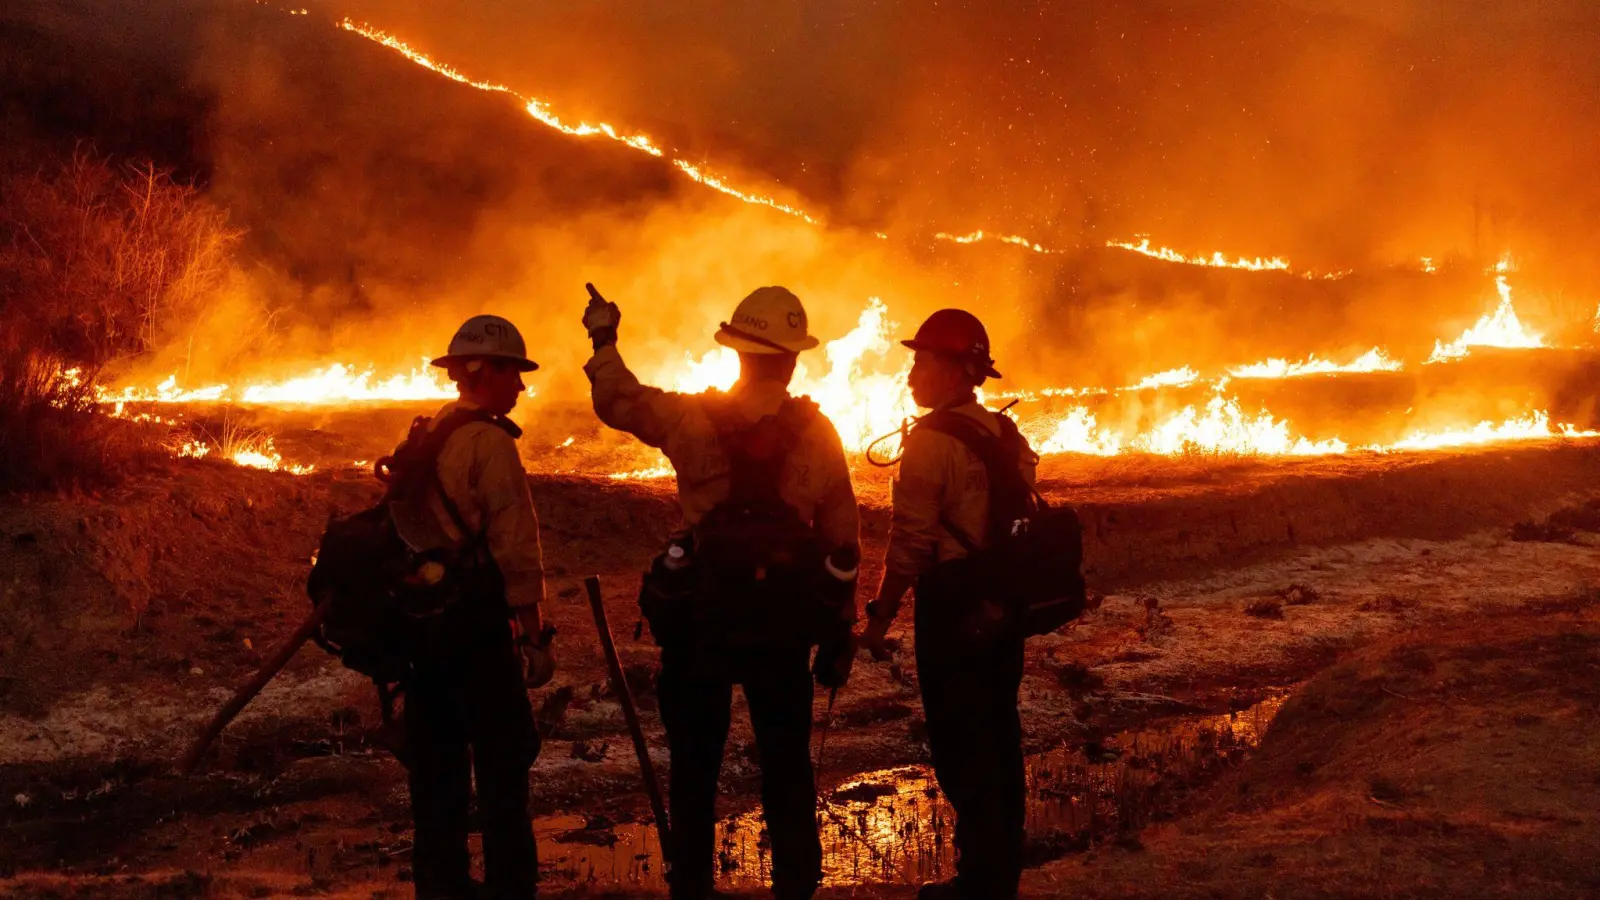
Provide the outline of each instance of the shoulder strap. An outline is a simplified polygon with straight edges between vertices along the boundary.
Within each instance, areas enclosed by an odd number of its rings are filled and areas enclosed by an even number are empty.
[[[481,410],[463,409],[458,408],[426,434],[420,450],[419,462],[427,467],[432,477],[432,485],[451,520],[470,545],[482,545],[487,539],[488,521],[483,522],[476,535],[469,527],[457,504],[449,495],[445,488],[438,470],[438,460],[449,438],[463,426],[476,422],[485,422],[499,427],[515,439],[521,435],[521,430],[506,417],[493,415]]]
[[[958,440],[972,452],[984,466],[988,474],[991,512],[997,492],[1007,490],[1019,494],[1040,508],[1046,507],[1045,501],[1024,480],[1020,466],[1020,433],[1009,416],[996,414],[1002,433],[997,437],[971,418],[948,410],[940,410],[923,417],[916,427],[925,427]],[[945,516],[941,516],[941,524],[970,555],[979,549],[976,539]],[[992,534],[996,525],[991,514],[989,528]]]

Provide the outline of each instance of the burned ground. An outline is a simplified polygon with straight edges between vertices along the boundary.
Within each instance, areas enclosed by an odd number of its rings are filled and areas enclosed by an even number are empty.
[[[178,778],[169,767],[200,724],[308,608],[301,584],[325,516],[358,508],[376,495],[369,477],[348,469],[297,477],[202,461],[181,461],[107,494],[32,498],[0,515],[0,552],[7,590],[0,724],[1,865],[15,890],[132,896],[181,888],[223,897],[323,890],[356,897],[403,891],[408,838],[402,771],[382,748],[371,687],[308,647],[229,731],[196,777]],[[1488,645],[1486,670],[1511,676],[1518,653],[1581,662],[1593,585],[1600,581],[1591,509],[1594,451],[1577,446],[1298,464],[1077,463],[1046,468],[1048,493],[1080,503],[1090,524],[1090,564],[1104,603],[1072,631],[1031,642],[1023,695],[1029,752],[1106,745],[1121,730],[1176,716],[1241,707],[1332,666],[1358,666],[1362,647],[1397,639],[1436,668],[1461,666],[1476,634]],[[538,475],[531,481],[542,521],[563,686],[574,693],[532,776],[542,830],[551,886],[596,892],[654,883],[629,867],[602,872],[570,842],[588,835],[604,844],[646,813],[619,712],[609,693],[579,580],[600,573],[614,630],[644,707],[655,756],[668,763],[648,687],[655,650],[634,628],[636,575],[676,519],[668,484]],[[860,663],[839,703],[824,778],[829,785],[925,759],[914,670],[906,646],[896,666]],[[1172,793],[1158,819],[1192,810],[1172,824],[1104,835],[1092,862],[1069,846],[1037,851],[1052,862],[1030,876],[1041,895],[1054,879],[1094,878],[1114,864],[1134,873],[1158,856],[1108,848],[1114,840],[1173,847],[1175,871],[1188,871],[1182,857],[1234,820],[1184,798],[1203,782]],[[1291,703],[1259,758],[1253,797],[1266,797],[1284,763],[1268,752],[1301,730],[1333,727],[1302,710],[1342,682],[1329,673]],[[1394,818],[1342,852],[1350,866],[1391,827],[1421,847],[1467,839],[1435,821],[1375,806],[1369,817]],[[759,772],[747,727],[738,724],[727,755],[725,810],[750,809]],[[862,487],[868,559],[880,554],[887,524],[884,485],[869,481]],[[1328,778],[1360,767],[1339,750],[1372,740],[1362,731],[1352,740],[1305,736]],[[1519,681],[1527,695],[1518,714],[1571,725],[1560,697]],[[1104,896],[1159,893],[1155,875],[1105,875]],[[1509,848],[1503,858],[1526,874],[1578,885],[1578,858],[1544,872]],[[1387,762],[1369,774],[1407,797],[1430,797]],[[1396,673],[1387,690],[1413,698],[1432,697],[1419,675]],[[1278,850],[1248,850],[1271,826],[1235,838],[1242,860]],[[895,887],[840,887],[840,896],[893,896]],[[1515,696],[1483,699],[1483,716]],[[1418,892],[1432,892],[1426,871],[1416,870]],[[1514,766],[1498,776],[1521,783]]]
[[[1086,897],[1538,896],[1587,898],[1600,889],[1600,869],[1593,852],[1600,824],[1592,804],[1600,762],[1596,747],[1596,702],[1600,697],[1600,596],[1586,592],[1514,610],[1482,614],[1380,642],[1333,666],[1306,685],[1284,707],[1254,758],[1191,801],[1192,815],[1146,831],[1133,848],[1113,846],[1030,873],[1028,886],[1039,892]]]

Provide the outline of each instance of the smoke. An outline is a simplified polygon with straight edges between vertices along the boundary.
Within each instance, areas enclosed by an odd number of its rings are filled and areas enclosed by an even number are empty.
[[[354,0],[336,8],[409,36],[462,65],[574,109],[664,133],[678,147],[730,164],[752,164],[799,187],[838,218],[863,219],[923,232],[983,228],[1026,233],[1056,245],[1147,230],[1173,245],[1287,255],[1328,269],[1454,253],[1496,256],[1511,242],[1563,247],[1575,198],[1597,198],[1590,170],[1600,116],[1593,88],[1600,10],[1580,0],[1530,4],[1515,0],[1295,3],[1225,0],[1130,0],[1090,4],[926,4],[903,2],[633,3],[625,14],[610,5]]]
[[[440,347],[460,318],[485,310],[508,315],[530,333],[551,396],[578,393],[584,280],[624,304],[628,352],[644,369],[710,348],[709,332],[752,287],[782,282],[800,293],[824,339],[845,333],[870,296],[883,296],[906,332],[929,310],[952,304],[977,310],[991,326],[1003,371],[1020,383],[1116,383],[1174,365],[1242,364],[1267,355],[1335,354],[1389,342],[1397,355],[1419,353],[1493,304],[1492,286],[1482,279],[1355,278],[1321,284],[1287,275],[1217,274],[1095,248],[1139,233],[1188,251],[1288,256],[1302,269],[1369,269],[1428,256],[1471,273],[1509,249],[1523,257],[1526,291],[1577,308],[1600,291],[1600,197],[1591,172],[1600,133],[1594,74],[1597,14],[1588,3],[1167,0],[1086,4],[920,4],[850,0],[628,4],[341,0],[293,17],[267,5],[96,3],[92,18],[134,52],[169,65],[184,89],[205,97],[196,152],[210,191],[247,229],[254,277],[212,326],[217,366],[228,363],[229,333],[252,334],[250,365],[337,359],[407,364]],[[468,73],[550,101],[565,117],[609,120],[814,210],[829,224],[820,229],[707,192],[663,164],[602,140],[569,140],[525,118],[506,97],[465,89],[328,24],[347,14],[390,30]],[[930,235],[976,229],[1023,234],[1066,253],[1039,256],[1010,246],[937,244]]]

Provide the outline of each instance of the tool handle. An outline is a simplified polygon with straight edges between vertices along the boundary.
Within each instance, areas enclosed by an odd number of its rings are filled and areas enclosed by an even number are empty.
[[[289,661],[303,644],[313,636],[327,615],[333,601],[330,596],[317,605],[311,613],[285,641],[281,643],[269,661],[218,711],[179,765],[179,771],[186,775],[192,773],[210,746],[225,728]]]
[[[613,686],[625,718],[639,763],[644,786],[655,817],[664,860],[670,865],[669,821],[665,804],[636,709],[626,681],[608,622],[598,576],[589,576],[584,582],[596,624],[598,634],[608,666]]]

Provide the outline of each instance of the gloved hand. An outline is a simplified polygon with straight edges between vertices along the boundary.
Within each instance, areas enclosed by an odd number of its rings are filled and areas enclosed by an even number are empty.
[[[836,690],[844,687],[848,682],[854,662],[856,646],[854,635],[846,631],[840,638],[824,642],[819,647],[813,665],[813,673],[818,684],[825,688]]]
[[[868,624],[859,638],[860,645],[865,647],[876,661],[883,662],[891,658],[892,654],[887,644],[887,632],[892,623],[890,619],[869,618]]]
[[[597,290],[592,283],[585,283],[590,299],[583,316],[583,324],[596,350],[616,343],[621,314],[617,304],[607,301]]]
[[[525,668],[525,685],[529,688],[541,688],[550,682],[556,672],[556,661],[552,645],[547,641],[543,646],[531,643],[523,645],[522,652]]]
[[[539,609],[534,606],[520,611],[512,618],[514,639],[524,664],[524,678],[526,686],[532,688],[542,687],[552,679],[557,667],[552,643],[557,630],[553,626],[544,626]]]

